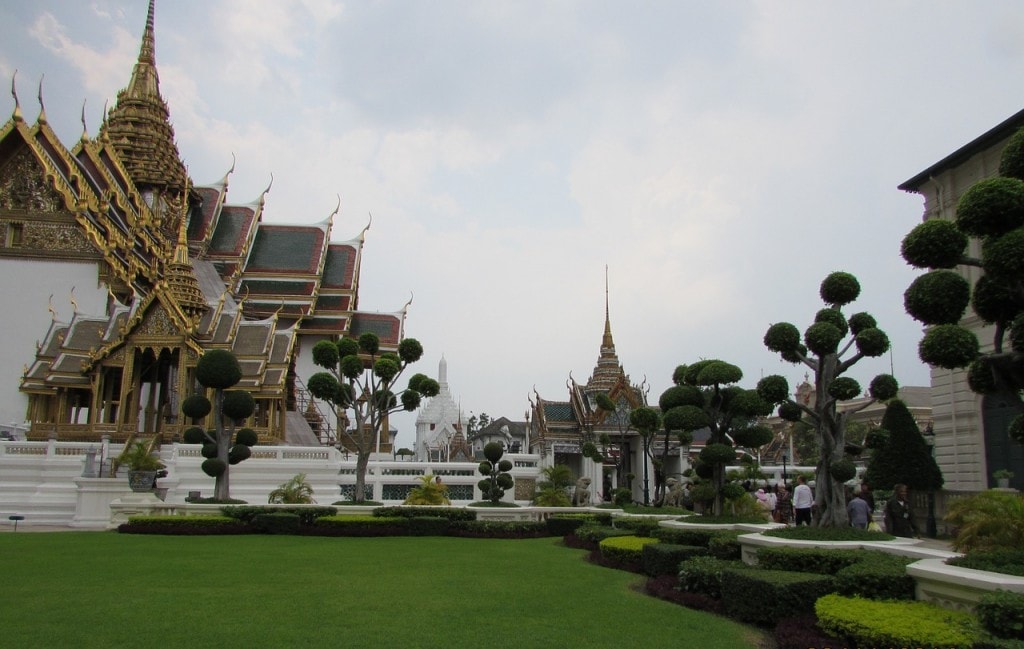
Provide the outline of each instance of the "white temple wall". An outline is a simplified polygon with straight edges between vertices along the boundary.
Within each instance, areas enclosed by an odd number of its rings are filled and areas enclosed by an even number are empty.
[[[49,329],[52,317],[49,311],[51,300],[58,321],[69,323],[75,310],[70,302],[72,287],[79,314],[105,316],[108,297],[107,289],[99,284],[95,262],[52,261],[17,258],[0,258],[0,295],[4,296],[5,319],[3,326],[5,339],[0,348],[0,430],[20,429],[23,433],[28,400],[19,390],[23,368],[33,362],[37,343],[41,342]]]

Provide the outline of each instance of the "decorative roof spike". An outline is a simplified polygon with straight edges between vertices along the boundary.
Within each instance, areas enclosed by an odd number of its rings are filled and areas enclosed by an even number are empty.
[[[47,120],[43,98],[42,87],[43,89],[43,81],[46,75],[41,75],[38,86],[37,98],[40,106],[40,112],[37,121],[41,124],[46,124]]]
[[[83,99],[83,103],[81,111],[81,123],[83,127],[83,131],[80,139],[84,141],[88,139],[88,131],[86,121],[86,99]]]
[[[51,315],[51,320],[56,322],[57,315],[53,305],[52,298],[53,300],[53,294],[51,293],[48,299],[48,310]]]
[[[365,241],[365,234],[370,228],[372,224],[372,212],[369,212],[369,220],[366,226],[362,229],[358,238],[361,244]]]
[[[154,20],[155,0],[150,0],[148,10],[146,24],[139,56],[139,62],[144,62],[150,65],[155,65],[155,35]]]
[[[261,209],[265,204],[266,196],[270,191],[272,187],[274,182],[274,177],[272,172],[271,175],[270,181],[265,190],[261,193],[258,203]]]
[[[16,88],[16,81],[17,69],[12,76],[11,87],[11,92],[15,105],[12,115],[12,119],[17,122],[24,121]]]
[[[73,308],[73,314],[77,315],[79,312],[79,306],[75,297],[75,286],[72,286],[70,292],[70,302]]]
[[[410,297],[401,310],[403,317],[407,314],[408,309],[411,305],[413,303],[414,295],[411,291],[410,293]]]
[[[229,170],[225,173],[224,177],[220,181],[222,185],[227,186],[229,176],[235,171],[236,161],[235,153],[231,152],[232,160],[232,164]]]

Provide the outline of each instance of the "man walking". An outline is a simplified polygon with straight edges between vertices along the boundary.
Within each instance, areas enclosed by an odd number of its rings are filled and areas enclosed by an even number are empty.
[[[915,537],[919,534],[908,499],[908,487],[904,484],[895,484],[893,495],[887,502],[884,511],[884,517],[885,531],[897,537]]]
[[[867,529],[871,514],[871,510],[869,506],[859,493],[856,493],[847,505],[847,509],[851,526],[858,529]]]
[[[800,524],[810,525],[812,519],[811,514],[811,510],[814,500],[813,494],[810,487],[806,483],[806,478],[801,474],[797,479],[798,484],[794,490],[793,499],[793,506],[795,514],[795,525],[799,526]]]

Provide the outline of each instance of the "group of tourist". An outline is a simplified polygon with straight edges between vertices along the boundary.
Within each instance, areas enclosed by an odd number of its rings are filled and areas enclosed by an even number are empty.
[[[814,502],[814,494],[803,475],[797,477],[797,484],[791,495],[784,483],[757,489],[754,495],[761,507],[768,512],[774,522],[790,525],[811,525]],[[894,488],[892,497],[887,501],[883,511],[883,520],[884,530],[897,537],[917,537],[919,533],[909,502],[907,485],[897,484]],[[875,526],[873,516],[876,505],[874,496],[867,484],[863,483],[847,500],[847,511],[852,528],[869,529]]]

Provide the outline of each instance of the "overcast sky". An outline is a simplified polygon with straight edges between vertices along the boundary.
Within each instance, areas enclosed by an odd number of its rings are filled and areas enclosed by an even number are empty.
[[[922,328],[902,311],[902,293],[916,274],[899,258],[899,241],[921,218],[924,201],[895,187],[1024,107],[1024,2],[1014,1],[712,2],[486,1],[160,0],[156,9],[156,53],[161,85],[190,176],[201,185],[221,178],[237,156],[228,201],[247,204],[275,177],[264,215],[266,222],[308,224],[323,220],[342,198],[333,238],[351,239],[374,217],[363,254],[360,309],[395,312],[414,294],[405,328],[427,351],[415,369],[435,376],[442,353],[447,360],[450,389],[465,411],[522,420],[534,388],[546,399],[566,399],[569,374],[585,383],[597,361],[605,318],[605,270],[608,266],[611,323],[619,359],[635,383],[647,379],[652,403],[670,384],[675,366],[718,357],[742,367],[747,388],[764,374],[781,373],[797,383],[805,369],[780,362],[761,342],[768,324],[789,320],[803,331],[821,305],[817,287],[828,272],[841,269],[858,275],[864,290],[849,312],[869,310],[894,342],[891,356],[857,365],[850,374],[863,383],[891,366],[902,385],[928,385],[928,370],[916,357]],[[83,101],[89,134],[97,134],[103,108],[128,81],[145,23],[146,0],[0,1],[0,78],[10,80],[15,69],[25,118],[35,121],[39,77],[50,123],[69,147],[80,137]],[[412,445],[414,417],[399,417],[399,445]],[[6,120],[14,105],[6,91],[0,99]]]

